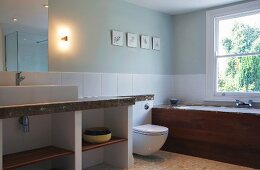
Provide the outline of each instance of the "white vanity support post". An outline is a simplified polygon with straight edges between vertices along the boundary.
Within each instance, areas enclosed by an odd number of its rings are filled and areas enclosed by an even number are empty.
[[[76,112],[61,113],[53,114],[52,117],[52,135],[53,145],[57,147],[58,147],[72,151],[74,151],[74,155],[62,158],[53,162],[55,168],[58,168],[66,170],[82,170],[82,111],[74,111]]]
[[[128,168],[130,168],[134,166],[133,148],[133,135],[132,131],[133,127],[133,106],[129,106],[128,109]]]
[[[4,169],[3,168],[3,121],[4,120],[0,119],[0,170]]]
[[[75,170],[82,170],[82,111],[76,111],[75,114],[75,146],[74,144],[75,148],[74,150],[75,152]]]
[[[105,147],[105,154],[104,152],[105,163],[109,164],[117,168],[130,168],[133,166],[134,160],[133,162],[132,145],[133,140],[132,137],[132,122],[133,106],[123,106],[125,107],[120,107],[104,109],[105,122],[105,126],[110,128],[111,132],[112,132],[112,136],[114,136],[129,139],[125,142],[124,142],[109,146]]]

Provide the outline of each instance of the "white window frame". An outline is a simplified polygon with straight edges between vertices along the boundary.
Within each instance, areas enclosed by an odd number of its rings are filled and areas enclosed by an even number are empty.
[[[243,15],[243,14],[255,11],[259,11],[260,9],[260,1],[251,1],[253,2],[244,3],[232,6],[222,8],[208,11],[206,13],[206,97],[205,101],[234,101],[234,99],[238,99],[245,100],[251,99],[255,101],[260,102],[260,93],[240,92],[231,92],[221,93],[217,92],[217,73],[216,54],[216,50],[215,37],[217,37],[215,34],[216,30],[214,29],[218,28],[215,24],[219,22],[215,22],[222,18],[226,18],[234,16],[238,16],[239,14]],[[239,54],[235,56],[239,56],[241,54]]]

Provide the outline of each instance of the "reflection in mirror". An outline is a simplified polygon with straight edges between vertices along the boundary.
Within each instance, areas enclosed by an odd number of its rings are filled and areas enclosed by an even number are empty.
[[[19,32],[15,32],[13,33],[12,33],[5,35],[5,67],[7,71],[18,71],[18,49],[17,40],[18,36],[17,33]]]
[[[48,43],[47,37],[42,35],[37,34],[33,34],[22,32],[20,32],[16,31],[16,32],[8,34],[5,37],[5,56],[6,70],[9,71],[25,71],[29,72],[38,71],[45,72],[43,71],[48,71],[48,46],[47,41]]]
[[[22,0],[6,0],[0,2],[0,71],[6,70],[7,71],[16,71],[39,72],[44,72],[48,71],[48,10],[47,6],[48,2],[47,0]]]

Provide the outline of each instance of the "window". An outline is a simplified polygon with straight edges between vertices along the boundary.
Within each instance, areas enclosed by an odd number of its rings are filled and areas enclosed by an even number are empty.
[[[260,98],[260,1],[253,1],[255,2],[246,3],[230,7],[209,11],[207,13],[207,88],[207,94],[208,98],[232,99],[239,98],[252,98],[259,100]]]

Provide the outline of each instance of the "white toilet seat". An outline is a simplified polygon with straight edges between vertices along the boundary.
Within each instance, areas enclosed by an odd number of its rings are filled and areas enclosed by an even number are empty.
[[[133,127],[133,153],[145,156],[148,155],[150,155],[160,150],[161,146],[162,147],[166,140],[168,135],[168,128],[160,126],[148,124],[146,125],[144,125]]]
[[[144,135],[154,136],[168,134],[168,128],[162,126],[147,124],[145,125],[144,125],[133,127],[133,132],[136,133]]]

